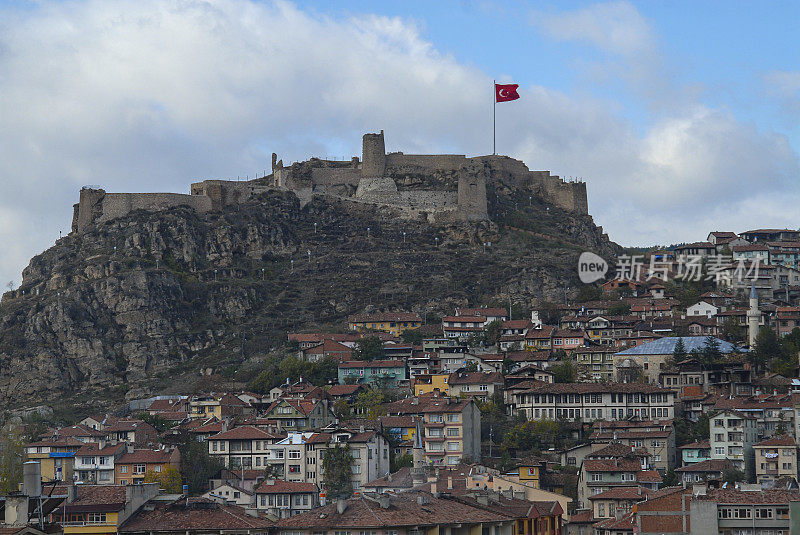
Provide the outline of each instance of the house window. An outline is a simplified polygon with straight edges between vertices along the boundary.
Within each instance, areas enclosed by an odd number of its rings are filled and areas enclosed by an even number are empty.
[[[122,465],[120,468],[120,473],[127,473],[128,471],[128,467],[126,465]]]

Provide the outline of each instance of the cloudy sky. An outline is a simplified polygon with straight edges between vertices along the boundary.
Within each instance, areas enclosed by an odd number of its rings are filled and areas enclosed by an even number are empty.
[[[628,246],[702,240],[710,229],[741,231],[755,227],[799,227],[800,73],[796,27],[800,3],[773,3],[769,12],[755,12],[753,3],[676,1],[668,2],[385,2],[278,2],[241,0],[0,2],[0,281],[18,282],[26,261],[67,231],[80,186],[96,183],[109,191],[187,191],[190,182],[208,178],[244,178],[267,169],[273,150],[287,163],[314,155],[347,158],[360,153],[360,134],[385,129],[388,150],[485,154],[492,149],[492,80],[520,83],[521,100],[497,106],[498,151],[565,177],[581,177],[587,182],[590,211],[615,241]]]

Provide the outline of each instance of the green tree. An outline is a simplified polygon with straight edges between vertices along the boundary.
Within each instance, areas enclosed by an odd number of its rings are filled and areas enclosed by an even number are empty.
[[[350,497],[353,493],[351,478],[352,471],[351,467],[353,460],[349,446],[345,444],[346,445],[329,447],[325,452],[323,458],[324,481],[324,486],[329,499],[345,499]]]
[[[560,383],[572,383],[576,381],[577,371],[575,365],[569,358],[564,358],[552,367],[551,370],[554,375],[553,382]]]
[[[547,325],[559,325],[562,315],[561,310],[556,303],[546,301],[541,304],[538,310],[539,312],[541,321]]]
[[[204,493],[207,489],[208,480],[215,475],[224,467],[222,463],[209,455],[207,443],[198,441],[187,432],[182,432],[178,439],[181,456],[181,472],[183,475],[184,482],[188,485],[190,494],[195,495]]]
[[[625,315],[629,315],[631,311],[630,305],[624,301],[620,301],[609,307],[608,312],[609,315],[616,315],[620,316]]]
[[[753,350],[748,353],[747,359],[755,369],[757,373],[765,368],[772,360],[777,359],[783,356],[783,349],[780,338],[777,335],[771,328],[765,326],[760,329],[755,341]]]
[[[719,340],[709,335],[705,340],[704,344],[701,349],[702,360],[707,364],[712,365],[718,363],[722,357]]]
[[[727,469],[723,473],[723,481],[730,484],[733,484],[737,482],[743,482],[747,480],[745,474],[741,471],[732,467]]]
[[[333,407],[334,414],[341,420],[345,420],[349,419],[352,415],[352,410],[348,401],[343,398],[339,398],[334,402]]]
[[[743,342],[745,338],[745,331],[743,326],[739,325],[738,321],[731,317],[726,317],[720,328],[720,334],[721,338],[732,343],[738,344]]]
[[[413,457],[410,453],[406,453],[400,456],[392,458],[391,469],[390,467],[391,472],[395,472],[400,469],[406,467],[413,467]]]
[[[679,479],[676,473],[671,468],[665,472],[660,488],[670,487],[675,486],[679,484]]]
[[[685,345],[682,337],[679,336],[673,351],[673,358],[676,363],[680,362],[687,357],[687,353]]]
[[[488,345],[495,345],[499,344],[500,339],[502,332],[501,325],[503,324],[498,320],[494,320],[487,325],[485,329],[485,339]]]
[[[161,472],[149,471],[145,474],[144,483],[158,483],[159,489],[163,489],[167,494],[180,494],[182,491],[182,480],[180,472],[174,467],[168,464]]]
[[[479,371],[478,365],[477,361],[472,360],[468,360],[464,368],[466,372],[475,372]]]
[[[19,485],[22,481],[23,471],[22,467],[24,446],[24,438],[18,425],[9,422],[0,431],[0,495],[4,496],[19,490]]]
[[[418,329],[408,329],[401,332],[400,337],[404,342],[409,344],[416,345],[422,345],[423,337],[423,333]]]
[[[142,412],[137,415],[137,418],[149,424],[155,428],[158,432],[163,432],[173,427],[176,423],[161,417],[157,415],[152,415],[147,412]]]
[[[373,335],[364,337],[356,342],[353,352],[353,358],[357,360],[370,361],[384,358],[385,354],[383,343],[379,337]]]
[[[380,391],[374,389],[371,389],[360,392],[357,396],[354,406],[358,414],[368,419],[373,420],[378,418],[386,412],[383,410],[384,396]]]

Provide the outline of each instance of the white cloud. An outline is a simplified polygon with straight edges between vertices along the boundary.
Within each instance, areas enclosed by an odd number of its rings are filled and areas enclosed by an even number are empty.
[[[630,57],[655,54],[655,44],[649,23],[630,2],[623,1],[593,4],[573,11],[549,14],[542,12],[533,12],[531,16],[533,23],[547,32],[552,37],[559,40],[581,41],[611,53]]]
[[[191,180],[251,175],[267,168],[272,150],[287,162],[313,155],[359,155],[361,133],[386,129],[389,150],[486,154],[491,148],[491,77],[438,51],[409,20],[376,16],[336,19],[308,13],[289,3],[258,3],[242,0],[163,2],[155,0],[108,2],[82,0],[66,3],[45,0],[22,12],[0,7],[0,175],[5,189],[0,204],[0,281],[19,280],[19,272],[30,257],[50,245],[62,229],[66,233],[81,184],[99,184],[111,191],[187,191]],[[641,134],[618,114],[620,104],[563,94],[543,86],[521,87],[521,100],[498,106],[498,150],[525,160],[531,168],[587,178],[591,211],[615,240],[625,243],[665,242],[692,238],[707,226],[735,228],[766,223],[758,206],[770,207],[770,216],[789,225],[796,188],[786,180],[797,173],[796,156],[782,137],[754,129],[719,111],[695,107],[662,118]],[[653,49],[646,22],[637,22],[624,3],[598,9],[617,28],[588,34],[612,52],[629,56]],[[715,212],[721,201],[730,204]]]

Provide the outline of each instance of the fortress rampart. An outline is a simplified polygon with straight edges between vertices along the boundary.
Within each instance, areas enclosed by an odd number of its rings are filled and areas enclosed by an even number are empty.
[[[487,200],[487,183],[501,183],[528,191],[539,198],[565,210],[581,214],[589,214],[584,182],[566,182],[546,171],[531,171],[523,162],[506,156],[424,155],[405,154],[401,152],[386,153],[384,136],[382,132],[364,134],[362,144],[362,161],[355,157],[348,161],[332,161],[315,158],[286,167],[272,154],[272,175],[249,181],[207,180],[191,184],[189,195],[173,193],[107,193],[101,189],[85,188],[81,190],[79,203],[75,205],[72,227],[74,231],[81,231],[91,224],[104,222],[140,210],[161,211],[177,206],[188,206],[201,213],[250,201],[259,194],[273,189],[293,191],[305,203],[314,195],[323,195],[360,202],[400,208],[404,214],[426,215],[432,221],[471,221],[488,219]]]

